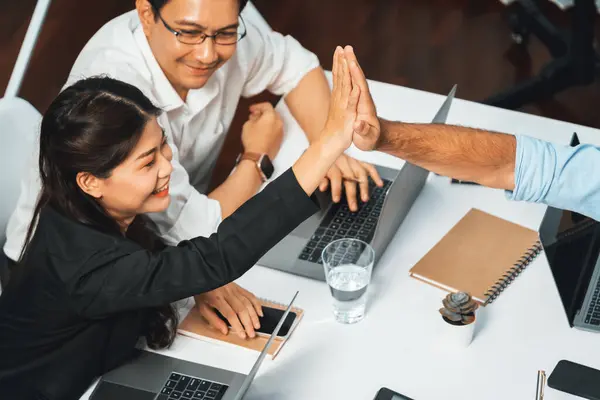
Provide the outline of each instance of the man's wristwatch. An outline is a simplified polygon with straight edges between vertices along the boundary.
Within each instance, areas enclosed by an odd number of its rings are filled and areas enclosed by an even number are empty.
[[[262,182],[266,182],[273,175],[274,169],[272,162],[267,154],[262,154],[250,152],[245,152],[239,154],[236,160],[236,165],[243,160],[249,160],[253,161],[256,165],[258,171],[261,178]]]

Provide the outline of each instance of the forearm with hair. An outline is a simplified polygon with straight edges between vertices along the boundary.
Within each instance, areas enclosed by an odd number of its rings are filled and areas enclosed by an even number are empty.
[[[510,190],[514,189],[514,175],[516,151],[516,138],[512,135],[490,132],[478,129],[459,126],[440,124],[419,124],[396,122],[381,120],[381,127],[382,131],[375,149],[393,155],[438,174],[461,180],[475,182],[488,187]]]

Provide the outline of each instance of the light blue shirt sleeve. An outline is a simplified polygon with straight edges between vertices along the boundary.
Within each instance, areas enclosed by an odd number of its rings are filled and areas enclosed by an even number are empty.
[[[560,145],[525,136],[516,136],[517,142],[515,170],[515,187],[513,191],[507,191],[506,195],[510,200],[542,203],[557,208],[576,212],[600,221],[600,147],[588,144],[582,144],[575,147]]]

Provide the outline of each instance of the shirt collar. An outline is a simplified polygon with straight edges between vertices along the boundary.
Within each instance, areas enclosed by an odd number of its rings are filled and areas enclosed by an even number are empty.
[[[166,112],[182,107],[190,108],[194,113],[204,108],[212,99],[216,97],[219,91],[219,81],[222,74],[222,67],[214,73],[205,86],[199,89],[193,89],[188,92],[187,103],[183,101],[170,82],[164,73],[153,54],[140,23],[134,32],[134,37],[152,76],[153,86],[152,90],[161,108]]]

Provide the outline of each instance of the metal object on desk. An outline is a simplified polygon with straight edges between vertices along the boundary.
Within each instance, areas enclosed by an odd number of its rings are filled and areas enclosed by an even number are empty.
[[[541,370],[539,370],[537,375],[537,379],[536,394],[535,400],[543,400],[544,394],[544,390],[546,383],[546,376],[545,371]]]

